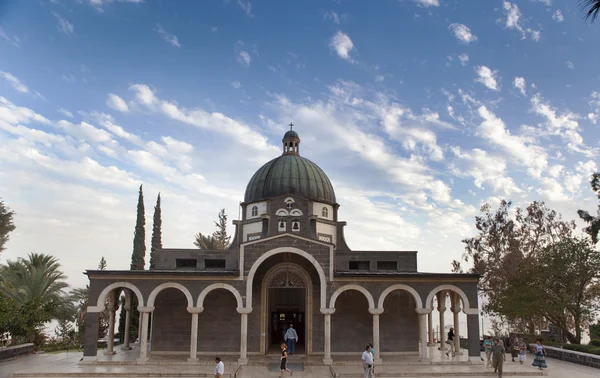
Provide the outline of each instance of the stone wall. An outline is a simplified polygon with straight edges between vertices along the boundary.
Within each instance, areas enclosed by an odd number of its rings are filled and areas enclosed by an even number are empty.
[[[14,358],[19,356],[33,353],[34,343],[29,343],[15,346],[11,346],[4,348],[0,348],[0,361],[9,359]]]
[[[547,356],[553,358],[574,363],[578,364],[592,367],[600,369],[600,355],[597,355],[579,352],[560,348],[550,347],[544,346],[545,351]]]
[[[233,294],[226,290],[222,289],[211,291],[205,299],[203,312],[199,314],[198,337],[198,352],[209,352],[217,354],[223,352],[230,352],[239,353],[241,338],[240,334],[241,324],[241,315],[236,311],[237,303]],[[258,324],[253,324],[248,322],[248,330],[255,328]]]
[[[190,350],[191,315],[187,310],[187,300],[184,294],[177,289],[170,288],[164,290],[158,294],[155,303],[155,309],[152,315],[152,334],[151,345],[152,351],[178,351],[182,352]]]
[[[336,311],[331,317],[331,350],[333,354],[338,353],[346,353],[350,352],[359,353],[364,350],[367,343],[372,342],[373,334],[373,317],[368,311],[368,303],[365,297],[362,293],[355,290],[348,290],[339,295],[336,301]]]
[[[380,349],[382,353],[387,352],[418,352],[419,348],[418,341],[418,316],[415,310],[415,301],[411,294],[404,291],[394,291],[387,296],[384,303],[384,307],[385,311],[379,316],[380,320]]]

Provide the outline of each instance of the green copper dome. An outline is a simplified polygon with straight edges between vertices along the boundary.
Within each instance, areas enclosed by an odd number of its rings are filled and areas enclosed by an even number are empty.
[[[272,160],[261,167],[252,177],[246,188],[244,202],[249,203],[278,197],[286,195],[296,195],[311,200],[332,204],[336,204],[335,194],[330,180],[320,167],[308,159],[299,156],[299,137],[295,131],[288,131],[282,141],[284,145],[284,151],[283,155]],[[294,145],[289,144],[293,139]]]
[[[253,176],[247,186],[244,201],[247,203],[254,202],[291,194],[306,198],[310,200],[319,201],[331,204],[336,204],[336,199],[332,184],[327,176],[320,167],[311,161],[298,155],[290,154],[286,154],[272,160],[261,167]]]

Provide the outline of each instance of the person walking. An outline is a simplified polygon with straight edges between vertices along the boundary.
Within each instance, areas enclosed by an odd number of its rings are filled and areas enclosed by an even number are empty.
[[[364,378],[374,378],[373,371],[373,355],[371,352],[371,346],[367,345],[364,352],[363,353],[361,358],[363,366],[364,372]]]
[[[293,371],[287,368],[287,356],[288,358],[287,350],[287,346],[284,342],[281,345],[281,351],[282,349],[280,361],[280,370],[281,372],[280,377],[283,377],[284,373],[287,372],[291,375],[293,375]]]
[[[512,362],[515,362],[515,358],[519,357],[518,356],[519,351],[518,340],[517,336],[513,334],[510,338],[509,341],[509,348],[511,355]]]
[[[374,360],[375,356],[375,351],[374,347],[372,343],[369,343],[368,346],[370,347],[370,351],[373,357],[373,360]],[[373,366],[372,370],[373,372],[373,376],[375,373],[375,366],[373,361]]]
[[[492,349],[492,364],[494,368],[494,373],[498,372],[498,377],[501,378],[503,371],[503,362],[506,361],[506,351],[503,343],[500,339],[496,339],[494,345]]]
[[[295,351],[295,346],[298,340],[298,336],[296,331],[293,327],[293,324],[290,324],[288,329],[285,334],[285,339],[287,346],[290,355],[294,355]]]
[[[449,352],[451,353],[452,353],[452,357],[455,357],[455,349],[454,338],[455,336],[453,327],[450,327],[450,329],[447,335],[447,339],[446,343],[450,345],[450,349],[448,353],[447,351],[445,356],[449,357]]]
[[[217,356],[215,359],[216,364],[215,368],[215,372],[214,377],[217,378],[223,378],[224,372],[224,364],[221,360],[220,357]]]
[[[547,368],[547,366],[545,360],[545,351],[540,339],[536,339],[536,344],[534,345],[535,357],[535,358],[531,366],[535,366],[539,368],[539,370],[543,370],[543,368]]]
[[[519,349],[518,359],[520,364],[522,365],[526,359],[527,346],[526,345],[523,339],[521,338],[519,341],[518,345]]]
[[[492,341],[492,336],[488,336],[484,341],[483,345],[485,350],[486,360],[486,368],[492,366],[492,362],[491,359],[492,355],[492,351],[494,344],[493,339]]]

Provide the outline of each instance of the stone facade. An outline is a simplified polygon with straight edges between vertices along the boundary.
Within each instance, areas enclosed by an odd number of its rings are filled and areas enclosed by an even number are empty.
[[[299,156],[299,138],[294,131],[284,136],[284,161],[274,160],[266,164],[251,178],[242,207],[242,219],[235,221],[234,239],[228,250],[164,249],[157,252],[157,268],[149,271],[88,271],[90,290],[84,357],[92,360],[97,353],[96,344],[98,313],[106,309],[114,316],[120,294],[125,296],[129,320],[132,306],[138,306],[142,323],[151,324],[153,328],[148,335],[142,325],[140,334],[125,339],[126,346],[140,337],[140,362],[146,361],[152,354],[169,353],[188,354],[192,362],[201,353],[239,354],[239,363],[246,363],[249,356],[268,354],[276,349],[286,324],[296,323],[302,336],[299,347],[303,354],[323,356],[324,364],[332,364],[332,356],[359,353],[369,341],[373,343],[379,359],[401,354],[417,354],[427,359],[427,343],[432,342],[433,326],[428,320],[432,311],[455,311],[466,314],[468,324],[469,356],[479,359],[479,336],[477,275],[424,273],[417,272],[417,251],[352,251],[345,242],[344,231],[346,223],[338,220],[338,208],[330,181],[315,164]],[[114,349],[110,341],[106,353],[113,353]],[[150,337],[150,356],[145,350]],[[442,321],[439,327],[447,331]]]

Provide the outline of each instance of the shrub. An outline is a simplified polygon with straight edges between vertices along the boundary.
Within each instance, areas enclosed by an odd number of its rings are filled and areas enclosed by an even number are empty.
[[[590,345],[596,347],[600,347],[600,339],[592,339],[589,344]]]
[[[591,345],[570,344],[566,344],[562,347],[565,349],[581,352],[586,353],[600,355],[600,347],[598,347]]]

